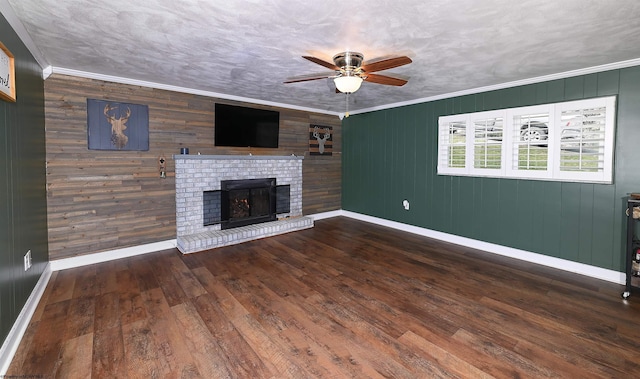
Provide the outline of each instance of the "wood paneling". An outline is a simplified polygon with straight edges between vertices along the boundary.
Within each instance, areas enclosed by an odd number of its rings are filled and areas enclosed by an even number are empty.
[[[51,280],[7,373],[55,378],[525,378],[633,378],[640,352],[639,338],[640,295],[633,294],[628,301],[622,301],[620,285],[454,245],[355,220],[340,217],[316,221],[315,228],[183,256],[176,249],[57,272]],[[137,299],[138,317],[131,318],[125,299]],[[84,288],[84,282],[109,283],[118,278],[114,285]],[[168,288],[184,289],[178,298]]]
[[[640,187],[639,161],[640,121],[640,66],[452,98],[353,116],[344,121],[343,209],[457,235],[622,272],[624,268],[624,198]],[[598,184],[471,177],[437,176],[437,124],[438,116],[573,100],[617,94],[617,113],[614,184]],[[411,211],[404,211],[401,205],[405,195],[411,202]]]
[[[306,155],[303,164],[303,213],[308,214],[341,209],[341,121],[334,116],[233,102],[201,96],[61,75],[54,75],[45,81],[46,111],[47,185],[50,259],[58,259],[175,238],[175,188],[173,155],[178,153],[181,147],[188,147],[191,154],[290,155]],[[88,98],[149,105],[150,151],[108,151],[88,150],[86,104]],[[216,101],[232,104],[280,110],[280,136],[278,149],[214,147],[214,105]],[[333,126],[333,155],[329,157],[308,156],[308,133],[309,123]],[[157,160],[161,155],[167,158],[167,179],[160,179]]]

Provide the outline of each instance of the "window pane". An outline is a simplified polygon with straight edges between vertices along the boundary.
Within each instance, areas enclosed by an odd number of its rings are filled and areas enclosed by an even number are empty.
[[[489,118],[474,121],[474,168],[480,168],[501,169],[502,142],[503,136],[503,118]]]
[[[455,168],[465,168],[466,148],[466,123],[463,119],[462,121],[456,121],[448,122],[441,127],[441,139],[444,143],[446,148],[442,151],[447,155],[439,158],[446,163],[446,167]]]
[[[560,146],[561,152],[560,157],[560,171],[569,171],[600,172],[604,170],[605,121],[606,111],[606,107],[597,107],[599,108],[577,109],[566,110],[561,112],[560,126],[561,130]]]
[[[548,164],[548,159],[549,113],[537,113],[533,114],[515,115],[513,121],[514,125],[513,142],[513,156],[511,160],[513,169],[522,170],[547,170]]]

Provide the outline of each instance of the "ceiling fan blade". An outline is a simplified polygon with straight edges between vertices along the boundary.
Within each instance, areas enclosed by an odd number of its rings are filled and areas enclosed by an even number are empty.
[[[341,69],[334,64],[335,63],[328,62],[318,58],[311,56],[301,56],[304,58],[310,61],[330,69],[335,70],[339,70]]]
[[[370,63],[365,62],[361,68],[367,73],[385,70],[401,66],[402,66],[413,62],[409,57],[405,56],[401,56],[397,57],[394,57]]]
[[[397,86],[402,86],[406,84],[407,80],[402,79],[384,75],[374,74],[367,74],[365,81],[379,84]]]
[[[328,72],[326,73],[322,73],[310,74],[298,76],[287,78],[287,80],[283,82],[285,83],[292,83],[308,81],[315,80],[323,79],[335,76],[335,72]]]

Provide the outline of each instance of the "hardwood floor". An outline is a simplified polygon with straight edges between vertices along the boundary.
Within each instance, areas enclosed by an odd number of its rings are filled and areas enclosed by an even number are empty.
[[[622,286],[433,240],[342,217],[317,221],[315,228],[183,257],[176,249],[54,273],[7,374],[65,378],[428,378],[442,377],[487,378],[559,377],[564,378],[627,378],[636,375],[640,358],[640,295],[634,293],[628,301],[621,300]]]

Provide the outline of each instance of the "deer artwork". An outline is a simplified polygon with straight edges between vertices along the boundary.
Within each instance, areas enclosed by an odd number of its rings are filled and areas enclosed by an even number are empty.
[[[116,118],[117,112],[111,113],[109,112],[113,111],[117,111],[117,107],[111,107],[110,104],[107,104],[104,109],[104,114],[111,125],[112,132],[111,139],[112,144],[119,149],[121,149],[125,147],[128,141],[128,138],[123,131],[127,129],[126,121],[127,122],[131,114],[131,110],[127,106],[127,110],[124,116],[120,115],[120,118]]]
[[[313,137],[318,141],[319,147],[319,153],[323,155],[325,147],[325,143],[331,136],[330,130],[329,128],[325,128],[324,130],[324,134],[321,138],[320,135],[319,128],[315,125],[313,133]]]

